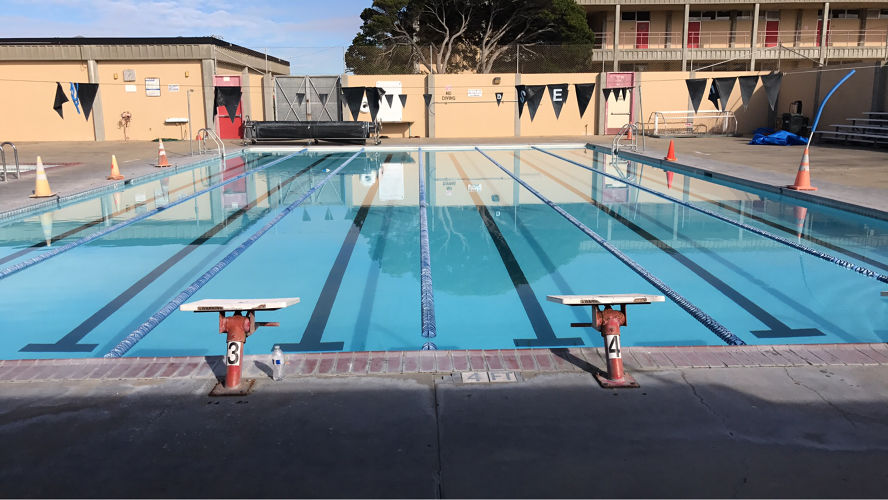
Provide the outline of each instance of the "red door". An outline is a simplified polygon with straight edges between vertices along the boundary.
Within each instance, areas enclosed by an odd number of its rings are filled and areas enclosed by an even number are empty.
[[[773,47],[777,46],[778,42],[778,35],[779,21],[766,21],[765,40],[765,47]]]
[[[689,21],[688,26],[688,37],[687,44],[688,48],[699,48],[700,31],[701,27],[701,21]]]
[[[648,48],[649,38],[649,31],[650,21],[636,21],[636,37],[635,48],[643,49]]]
[[[217,108],[217,133],[221,139],[234,139],[243,138],[242,107],[242,100],[238,104],[233,123],[224,105]],[[241,87],[241,77],[237,75],[230,76],[226,75],[215,75],[213,84],[217,87]]]
[[[823,21],[818,19],[816,46],[821,46],[822,31],[823,27]],[[829,47],[829,23],[827,23],[826,44]]]

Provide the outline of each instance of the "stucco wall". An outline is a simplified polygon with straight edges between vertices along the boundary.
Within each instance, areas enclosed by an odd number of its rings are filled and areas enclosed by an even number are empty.
[[[164,124],[168,118],[187,118],[188,89],[195,90],[190,98],[192,126],[193,133],[205,126],[201,77],[201,64],[197,61],[152,61],[146,62],[110,61],[97,64],[104,111],[105,134],[106,140],[124,140],[124,132],[121,122],[121,115],[125,110],[133,115],[125,132],[129,139],[152,140],[158,137],[184,139],[187,134],[187,126]],[[160,78],[160,97],[150,97],[146,95],[145,78]],[[136,78],[135,82],[123,82],[123,69],[135,69]],[[169,85],[178,85],[178,92],[170,91]]]
[[[83,83],[89,82],[86,63],[72,62],[57,63],[37,62],[0,62],[0,113],[4,117],[0,122],[0,141],[56,140],[63,141],[91,141],[95,139],[92,114],[88,122],[82,111],[78,114],[73,103],[70,99],[70,82]],[[61,82],[63,91],[69,100],[62,107],[64,118],[60,117],[53,108],[53,104],[56,92],[56,82]],[[100,86],[99,95],[103,94],[105,89]]]

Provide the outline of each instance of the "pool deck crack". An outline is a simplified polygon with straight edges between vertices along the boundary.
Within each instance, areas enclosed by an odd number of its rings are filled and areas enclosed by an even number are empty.
[[[693,383],[689,381],[684,370],[680,372],[683,380],[690,389],[701,405],[705,408],[708,413],[717,418],[720,422],[730,440],[737,444],[738,440],[734,432],[730,430],[730,427],[725,417],[719,413],[705,401],[701,394],[697,390]],[[734,486],[732,497],[738,499],[741,495],[741,489],[748,483],[749,473],[749,465],[745,457],[740,460],[742,467],[742,473]]]
[[[787,367],[784,367],[784,371],[789,379],[795,384],[805,388],[813,393],[830,407],[842,416],[849,424],[852,428],[856,429],[857,425],[851,417],[849,413],[844,410],[825,397],[817,390],[803,383],[791,375]]]
[[[436,469],[433,475],[433,479],[435,482],[434,488],[435,498],[444,498],[443,490],[442,473],[441,439],[440,418],[440,407],[438,399],[438,380],[436,378],[432,385],[432,392],[435,418],[436,438],[436,453],[437,458]]]

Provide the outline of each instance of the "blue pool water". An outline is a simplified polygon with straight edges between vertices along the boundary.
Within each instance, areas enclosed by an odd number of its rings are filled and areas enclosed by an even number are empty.
[[[188,299],[300,297],[301,303],[280,311],[258,313],[258,321],[280,321],[280,328],[261,328],[246,344],[246,353],[263,353],[280,343],[287,351],[411,350],[431,340],[439,349],[601,346],[600,334],[589,328],[570,328],[570,322],[589,322],[589,308],[572,308],[546,301],[547,294],[663,293],[499,168],[497,162],[586,226],[747,344],[881,342],[888,340],[888,299],[879,296],[886,284],[636,188],[632,183],[683,200],[883,274],[888,273],[888,222],[674,173],[671,177],[654,166],[620,160],[585,148],[547,149],[563,159],[532,149],[483,149],[491,159],[474,150],[363,151],[322,186],[322,180],[353,156],[356,150],[314,150],[297,154],[250,152],[49,211],[0,222],[0,273],[87,236],[147,214],[152,215],[0,279],[1,359],[104,356],[213,266],[315,186],[321,186]],[[725,341],[672,300],[630,308],[623,345],[725,345]],[[219,354],[223,346],[216,315],[175,311],[126,352],[127,357]],[[419,166],[425,170],[429,244],[437,337],[421,336]],[[190,199],[193,194],[244,174],[248,175]]]

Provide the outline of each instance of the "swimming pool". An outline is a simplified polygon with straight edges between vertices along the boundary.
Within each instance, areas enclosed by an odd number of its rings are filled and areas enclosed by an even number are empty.
[[[600,333],[590,328],[571,328],[569,323],[589,321],[588,308],[571,308],[545,301],[548,294],[662,293],[651,278],[671,289],[681,300],[630,308],[623,345],[726,345],[713,323],[746,344],[866,342],[888,341],[888,300],[879,296],[886,284],[778,241],[783,238],[881,275],[888,271],[888,222],[815,205],[611,157],[587,148],[550,146],[538,148],[331,149],[250,151],[53,210],[0,221],[0,313],[4,319],[0,359],[104,356],[135,331],[146,332],[124,354],[131,357],[218,354],[223,346],[214,316],[175,311],[145,331],[145,322],[273,219],[280,219],[187,299],[215,298],[301,297],[301,303],[280,311],[257,313],[259,321],[280,321],[280,328],[261,328],[246,344],[247,353],[269,352],[275,343],[289,351],[412,350],[432,341],[438,349],[601,346]],[[428,251],[434,325],[423,325],[421,294],[420,170],[424,173]],[[693,209],[698,207],[781,238],[770,238]],[[598,235],[612,247],[605,249],[590,234]],[[76,244],[101,230],[101,237]],[[66,248],[51,258],[39,257]]]

